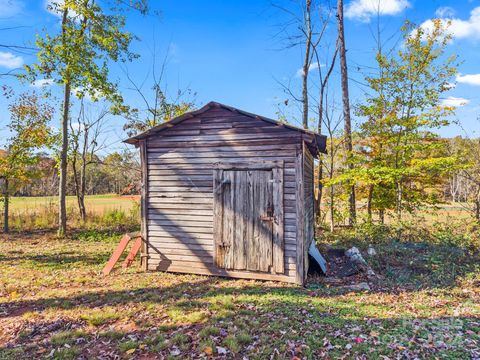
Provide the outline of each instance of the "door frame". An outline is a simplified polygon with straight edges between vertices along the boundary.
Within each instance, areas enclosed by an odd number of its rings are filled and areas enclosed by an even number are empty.
[[[273,208],[272,245],[273,243],[272,256],[272,273],[277,274],[285,274],[284,218],[284,160],[276,160],[274,161],[218,162],[213,164],[213,227],[214,253],[214,261],[216,266],[222,269],[225,268],[223,237],[223,207],[218,205],[223,202],[223,188],[222,179],[224,170],[237,170],[241,171],[256,170],[271,170],[273,183]]]

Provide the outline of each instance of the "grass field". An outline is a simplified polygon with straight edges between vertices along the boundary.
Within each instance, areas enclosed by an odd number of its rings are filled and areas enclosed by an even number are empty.
[[[86,196],[85,204],[88,210],[97,213],[115,209],[129,211],[139,200],[139,196],[121,196],[113,194],[108,194],[104,195],[92,195]],[[17,213],[35,211],[39,212],[43,209],[55,208],[58,203],[58,197],[54,196],[49,197],[15,197],[11,198],[11,209],[12,213]],[[74,208],[76,209],[77,205],[77,201],[75,196],[67,196],[67,207]]]
[[[119,233],[84,231],[62,240],[56,239],[53,232],[24,235],[14,234],[0,240],[0,359],[36,358],[55,359],[104,359],[227,358],[250,359],[335,359],[340,358],[403,359],[426,358],[451,359],[479,359],[480,352],[480,254],[462,247],[441,245],[425,242],[382,241],[375,245],[378,256],[369,260],[379,277],[370,292],[352,292],[320,282],[310,284],[305,288],[280,283],[225,279],[201,276],[160,273],[142,273],[137,265],[125,271],[118,270],[108,277],[101,276],[100,272],[119,239]],[[344,237],[342,245],[349,245],[349,239]]]
[[[92,195],[86,197],[85,202],[87,213],[87,218],[86,222],[81,221],[78,210],[76,197],[72,196],[67,196],[67,214],[68,224],[70,228],[101,227],[117,227],[137,225],[138,227],[140,222],[139,213],[139,196],[121,196],[113,194],[105,195]],[[11,229],[19,231],[33,231],[41,229],[52,229],[56,227],[58,223],[58,208],[57,197],[13,197],[11,200],[9,221]],[[3,222],[3,211],[0,218]]]

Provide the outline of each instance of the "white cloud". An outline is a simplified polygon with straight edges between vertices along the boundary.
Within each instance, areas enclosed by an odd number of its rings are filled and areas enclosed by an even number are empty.
[[[35,80],[31,85],[38,88],[47,87],[53,85],[54,82],[53,79],[37,79],[39,80]]]
[[[458,18],[447,17],[441,20],[446,27],[448,21],[450,24],[447,31],[455,38],[460,39],[480,39],[480,7],[476,7],[470,12],[470,16],[467,20],[463,20]],[[422,23],[421,26],[426,32],[426,33],[430,33],[434,27],[432,19],[429,19]]]
[[[464,75],[461,74],[457,75],[456,80],[459,84],[460,83],[471,85],[480,86],[480,74],[468,74]]]
[[[16,0],[0,0],[0,7],[1,11],[0,16],[2,18],[12,17],[22,12],[24,7],[24,3],[22,1]]]
[[[0,67],[4,67],[8,69],[13,69],[18,68],[22,66],[24,62],[22,57],[21,56],[17,56],[9,52],[0,52]]]
[[[326,65],[322,64],[317,63],[319,62],[315,62],[310,64],[308,72],[310,72],[319,68],[319,67],[323,67]],[[303,75],[303,68],[301,68],[297,70],[296,75],[298,77],[302,77]]]
[[[451,18],[455,15],[455,11],[452,7],[446,6],[442,6],[444,7],[440,7],[435,11],[435,15],[439,18]]]
[[[463,106],[467,105],[470,101],[470,100],[463,98],[461,98],[450,96],[447,98],[442,100],[442,101],[441,105],[446,106],[460,107]]]
[[[369,22],[372,17],[377,15],[396,15],[400,13],[405,9],[411,6],[408,0],[353,0],[346,6],[345,15],[348,18],[354,18],[365,22]]]

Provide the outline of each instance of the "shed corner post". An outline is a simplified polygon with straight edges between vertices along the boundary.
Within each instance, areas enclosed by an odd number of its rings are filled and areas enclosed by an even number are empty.
[[[304,205],[305,207],[304,200],[303,157],[303,148],[301,145],[297,147],[295,165],[295,176],[296,182],[295,193],[296,215],[296,267],[295,282],[298,284],[303,286],[305,281],[304,266],[304,218],[305,212]]]
[[[148,212],[148,167],[147,144],[147,139],[140,141],[139,145],[140,149],[141,171],[141,234],[142,238],[141,261],[142,270],[147,271],[148,269],[148,218],[147,220]]]

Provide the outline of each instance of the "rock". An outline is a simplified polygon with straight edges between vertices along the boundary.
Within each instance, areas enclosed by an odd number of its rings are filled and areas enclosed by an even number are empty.
[[[370,245],[367,250],[367,254],[370,256],[374,256],[378,254],[377,253],[375,249]]]
[[[365,282],[361,282],[361,283],[345,286],[346,289],[354,291],[369,291],[370,289],[370,288],[369,284]]]
[[[179,350],[175,345],[170,352],[170,355],[173,356],[177,356],[181,354],[180,348]]]
[[[227,354],[227,349],[223,347],[217,346],[217,351],[219,355],[222,355]]]
[[[346,256],[351,259],[351,261],[357,264],[362,264],[366,265],[366,262],[357,247],[353,247],[348,250],[345,253]]]

